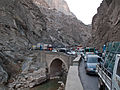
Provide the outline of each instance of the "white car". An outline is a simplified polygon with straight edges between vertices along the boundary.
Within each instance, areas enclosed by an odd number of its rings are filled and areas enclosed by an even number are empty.
[[[86,66],[85,64],[86,73],[89,74],[87,73],[92,74],[97,74],[96,71],[96,65],[100,63],[100,61],[102,61],[100,57],[97,55],[88,55],[86,59],[87,59]]]
[[[57,50],[55,49],[53,49],[52,52],[57,52]]]

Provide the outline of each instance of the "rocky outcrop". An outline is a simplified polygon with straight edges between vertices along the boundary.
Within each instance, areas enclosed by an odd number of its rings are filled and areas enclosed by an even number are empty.
[[[40,55],[39,52],[35,51],[22,51],[25,53],[20,52],[6,51],[2,51],[0,57],[1,57],[0,62],[1,65],[0,70],[0,86],[1,88],[5,88],[6,87],[1,87],[2,86],[7,85],[7,88],[8,86],[10,90],[14,90],[14,89],[16,90],[22,88],[29,88],[42,83],[46,81],[49,77],[47,72],[46,70],[47,66],[45,61],[41,60],[38,56]],[[4,67],[4,71],[3,68],[1,68]],[[8,76],[9,74],[9,78]]]
[[[120,35],[120,12],[119,14],[120,10],[120,1],[118,0],[103,0],[103,1],[98,9],[98,10],[97,14],[93,17],[92,26],[93,33],[92,34],[92,39],[88,42],[95,45],[93,46],[97,46],[99,48],[103,45],[107,43],[107,42],[116,41],[120,41],[119,35]]]
[[[41,12],[45,15],[46,15],[47,19],[46,20],[46,27],[47,33],[43,34],[45,35],[41,37],[45,40],[43,41],[48,41],[48,43],[52,42],[52,44],[54,44],[56,46],[62,45],[61,44],[65,46],[74,45],[84,44],[88,39],[91,35],[91,26],[85,25],[80,21],[76,19],[78,18],[74,18],[70,16],[68,16],[62,13],[55,10],[49,10],[45,8],[42,8],[40,7]]]
[[[75,17],[75,15],[71,12],[70,11],[68,6],[66,2],[67,1],[61,0],[33,0],[35,3],[41,6],[48,7],[46,8],[52,9],[56,9],[58,11],[62,12],[67,15],[70,15]],[[45,3],[46,3],[46,4],[45,5]]]
[[[6,83],[8,79],[8,75],[6,71],[4,70],[3,69],[0,65],[0,84]]]
[[[34,87],[36,85],[38,85],[46,81],[47,79],[46,72],[45,68],[40,68],[40,69],[32,71],[26,73],[22,72],[22,74],[21,74],[17,77],[15,78],[18,79],[13,82],[11,84],[10,82],[8,86],[10,90],[11,88],[11,90],[14,89],[21,89],[25,88]],[[34,68],[36,68],[35,66]]]
[[[10,83],[15,85],[11,85],[11,88],[16,88],[22,85],[26,82],[23,81],[24,77],[22,80],[21,77],[22,75],[24,76],[28,76],[28,79],[31,78],[32,78],[33,81],[30,80],[29,81],[28,84],[24,84],[25,85],[26,85],[30,84],[29,88],[30,87],[34,86],[35,84],[39,84],[47,79],[45,71],[46,66],[41,65],[43,66],[42,67],[33,63],[37,59],[35,58],[35,60],[31,60],[31,62],[30,66],[28,63],[24,68],[30,67],[27,69],[31,71],[32,65],[34,65],[33,74],[31,74],[31,76],[29,71],[28,74],[24,74],[21,73],[24,71],[23,66],[25,63],[30,61],[29,58],[29,51],[27,51],[32,44],[35,43],[39,42],[41,40],[40,38],[42,33],[40,32],[45,31],[46,31],[46,27],[45,16],[40,12],[39,8],[35,5],[33,3],[31,0],[1,0],[0,3],[0,66],[5,69],[0,69],[0,83],[3,84],[4,84],[4,82]],[[40,73],[39,76],[35,77],[39,72]],[[34,71],[40,71],[37,73]],[[41,72],[40,70],[43,68],[43,69]],[[37,81],[42,81],[38,83]],[[42,61],[41,64],[43,64]],[[30,52],[33,53],[35,52]],[[33,56],[36,57],[35,55]],[[36,32],[37,30],[37,34]],[[8,77],[9,75],[9,79]],[[1,86],[3,86],[2,84]],[[37,35],[38,34],[40,35]],[[44,73],[41,73],[42,72]]]

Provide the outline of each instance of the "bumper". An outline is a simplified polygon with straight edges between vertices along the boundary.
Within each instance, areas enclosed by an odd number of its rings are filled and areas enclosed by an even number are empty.
[[[97,75],[97,74],[96,70],[90,70],[86,69],[86,73],[89,74]]]

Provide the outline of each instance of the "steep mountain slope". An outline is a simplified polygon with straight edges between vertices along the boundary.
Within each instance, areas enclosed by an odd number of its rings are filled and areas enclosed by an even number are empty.
[[[68,16],[62,13],[55,10],[49,10],[44,8],[40,8],[41,12],[45,15],[46,15],[47,19],[46,26],[47,34],[45,34],[41,37],[45,40],[42,41],[48,41],[47,43],[53,42],[51,43],[57,44],[57,47],[59,44],[68,45],[72,45],[81,44],[79,43],[83,44],[90,36],[90,28],[91,30],[90,26],[85,25],[81,22],[75,18],[74,18],[70,16]],[[86,32],[88,31],[89,33]],[[49,38],[46,38],[47,37]]]
[[[23,64],[26,63],[30,63],[29,60],[27,60],[28,55],[29,57],[29,53],[28,49],[31,45],[40,41],[41,39],[42,33],[40,32],[45,32],[46,30],[46,26],[45,17],[41,12],[37,6],[35,6],[31,0],[0,0],[0,88],[1,90],[5,90],[3,88],[1,89],[1,84],[4,84],[10,82],[17,80],[17,75],[21,73],[23,69],[22,68]],[[30,67],[29,65],[24,68]],[[39,31],[36,33],[37,29]],[[35,52],[30,52],[33,53]],[[45,77],[46,79],[46,76]],[[13,79],[14,77],[14,80]]]
[[[93,17],[92,25],[93,35],[92,33],[92,38],[89,43],[94,44],[94,46],[97,46],[99,48],[103,45],[107,43],[107,42],[114,41],[120,41],[120,1],[118,0],[103,0],[103,1],[98,9],[98,10],[97,14]]]

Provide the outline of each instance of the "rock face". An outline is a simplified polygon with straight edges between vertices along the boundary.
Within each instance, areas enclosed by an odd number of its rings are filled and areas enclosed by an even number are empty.
[[[16,82],[11,83],[10,82],[8,86],[11,90],[14,89],[21,89],[30,87],[34,87],[36,85],[41,84],[41,83],[46,81],[47,80],[46,76],[47,78],[46,73],[46,72],[45,68],[40,68],[40,69],[29,72],[24,72],[26,73],[22,72],[23,73],[16,78],[18,79],[14,81]]]
[[[120,41],[120,36],[119,38],[120,32],[120,12],[119,14],[120,10],[120,1],[118,0],[103,0],[103,1],[98,9],[98,10],[97,14],[93,17],[92,26],[93,33],[92,34],[92,39],[89,41],[93,43],[90,43],[95,45],[93,46],[97,46],[99,48],[103,45],[107,43],[107,42],[116,41]]]
[[[66,2],[63,0],[34,0],[32,1],[37,2],[35,3],[41,6],[48,7],[50,9],[55,9],[61,12],[62,12],[67,15],[71,15],[75,17],[70,11],[68,6]],[[46,1],[46,4],[43,4],[43,1],[45,3]]]
[[[41,37],[45,40],[43,41],[48,41],[48,43],[52,42],[52,44],[56,45],[54,46],[59,46],[61,44],[66,46],[69,45],[84,44],[91,35],[91,27],[83,24],[83,23],[78,20],[76,19],[78,18],[74,18],[70,16],[68,16],[62,13],[55,10],[49,10],[45,8],[39,7],[41,8],[39,8],[44,15],[46,15],[47,18],[46,19],[47,23],[46,21],[46,27],[47,33],[44,33],[44,36]]]
[[[13,49],[20,50],[26,48],[28,48],[31,44],[35,44],[39,42],[42,43],[61,44],[70,45],[83,43],[85,41],[90,37],[90,32],[89,34],[91,28],[90,27],[85,25],[81,22],[77,20],[77,19],[70,16],[64,14],[56,10],[49,10],[48,8],[44,8],[40,6],[39,7],[35,5],[32,1],[32,0],[25,1],[23,0],[18,1],[18,0],[13,1],[11,0],[9,1],[5,0],[3,1],[1,0],[0,6],[1,8],[0,12],[1,16],[0,21],[0,29],[1,27],[0,36],[1,34],[0,48],[3,48],[3,46],[8,49],[8,48]]]
[[[6,71],[5,72],[1,66],[0,67],[0,84],[6,83],[8,78],[8,75]]]
[[[84,25],[81,21],[78,20],[74,17],[70,15],[66,15],[62,12],[61,12],[56,9],[48,9],[53,5],[53,7],[55,3],[50,6],[48,2],[46,1],[41,0],[41,4],[37,4],[32,0],[0,0],[0,83],[3,84],[7,82],[9,87],[12,88],[19,88],[24,85],[24,87],[31,87],[42,82],[46,80],[47,77],[46,72],[46,66],[44,63],[37,59],[37,53],[29,51],[29,48],[34,44],[40,43],[44,43],[53,44],[54,46],[63,45],[71,45],[84,44],[88,39],[91,35],[90,33],[91,31],[91,26]],[[29,82],[25,82],[26,78],[27,76]],[[5,85],[0,85],[0,86],[4,86]],[[38,62],[40,63],[38,66]],[[40,74],[37,76],[35,75]],[[66,11],[68,10],[67,8]]]

